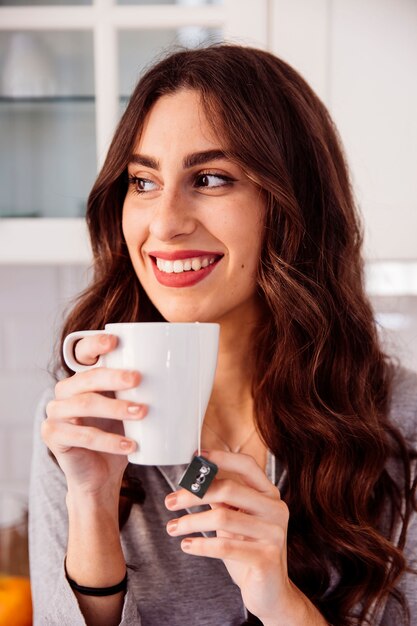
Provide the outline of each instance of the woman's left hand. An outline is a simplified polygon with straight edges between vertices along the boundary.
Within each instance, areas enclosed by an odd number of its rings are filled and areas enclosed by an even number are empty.
[[[238,476],[240,480],[216,478],[202,499],[183,489],[168,495],[165,501],[166,507],[171,511],[181,510],[203,504],[210,504],[211,510],[185,515],[168,523],[167,532],[174,537],[204,531],[216,531],[216,537],[196,537],[184,539],[181,544],[182,549],[189,554],[222,559],[233,581],[239,586],[245,607],[266,625],[283,624],[294,626],[301,624],[326,624],[323,619],[306,598],[288,578],[286,545],[289,514],[288,507],[281,499],[278,488],[271,483],[263,471],[252,457],[247,455],[220,451],[213,451],[203,455],[225,472]],[[313,620],[307,622],[306,617]]]

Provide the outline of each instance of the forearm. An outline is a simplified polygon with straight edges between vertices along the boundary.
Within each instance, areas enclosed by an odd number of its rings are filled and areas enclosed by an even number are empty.
[[[89,587],[108,587],[119,583],[125,575],[126,565],[120,542],[118,518],[118,494],[99,498],[68,492],[67,499],[67,505],[69,520],[68,545],[66,561],[67,574],[78,584]],[[76,595],[81,610],[88,626],[115,626],[120,623],[124,597],[124,591],[110,596],[98,597],[84,595],[74,591]]]

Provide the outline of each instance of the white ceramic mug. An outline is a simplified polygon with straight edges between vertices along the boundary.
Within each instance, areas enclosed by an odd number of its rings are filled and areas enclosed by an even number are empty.
[[[219,325],[208,323],[124,323],[106,324],[104,331],[78,331],[67,335],[63,345],[64,360],[72,370],[78,372],[101,366],[119,369],[138,370],[142,376],[140,384],[134,388],[116,392],[117,398],[148,405],[148,414],[140,421],[124,421],[125,435],[137,442],[138,449],[127,458],[133,463],[147,465],[176,465],[190,462],[193,453],[199,446],[202,423],[213,385],[218,353]],[[118,337],[118,345],[113,351],[100,357],[93,366],[82,365],[74,359],[74,344],[87,335],[107,333]]]

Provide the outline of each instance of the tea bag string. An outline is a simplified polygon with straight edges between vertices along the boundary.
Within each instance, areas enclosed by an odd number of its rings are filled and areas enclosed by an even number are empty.
[[[209,425],[205,423],[204,426],[206,428],[214,434],[218,440],[222,442],[225,447],[226,451],[234,453],[239,453],[244,447],[249,442],[256,431],[254,427],[249,434],[244,440],[241,444],[233,449],[228,445],[226,441],[219,436]],[[276,459],[273,453],[271,456],[271,466],[266,469],[269,480],[275,485],[277,480],[276,473]]]
[[[202,362],[201,330],[198,322],[196,322],[198,339],[198,363],[199,367],[198,386],[198,447],[197,445],[198,452],[198,456],[201,456],[201,440],[203,423],[202,406]],[[223,438],[218,435],[208,424],[204,423],[204,427],[214,434],[217,439],[222,442],[227,452],[239,453],[245,445],[247,445],[257,430],[254,428],[250,431],[247,437],[236,447],[232,449]]]
[[[208,424],[204,423],[204,427],[214,434],[218,440],[222,442],[226,450],[226,451],[234,453],[239,453],[243,447],[247,445],[257,430],[254,428],[250,431],[249,435],[236,447],[232,449],[227,442],[214,431]]]
[[[202,371],[201,373],[202,365],[202,361],[201,330],[198,322],[196,322],[197,326],[198,342],[198,364],[199,368],[198,385],[198,456],[201,456],[201,446],[202,424],[203,419],[202,412],[202,397],[201,399],[202,391]]]

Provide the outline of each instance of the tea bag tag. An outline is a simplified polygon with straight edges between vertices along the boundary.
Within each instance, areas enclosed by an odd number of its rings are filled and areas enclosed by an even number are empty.
[[[200,498],[203,498],[218,471],[218,466],[201,456],[195,456],[188,467],[180,480],[179,485]]]

